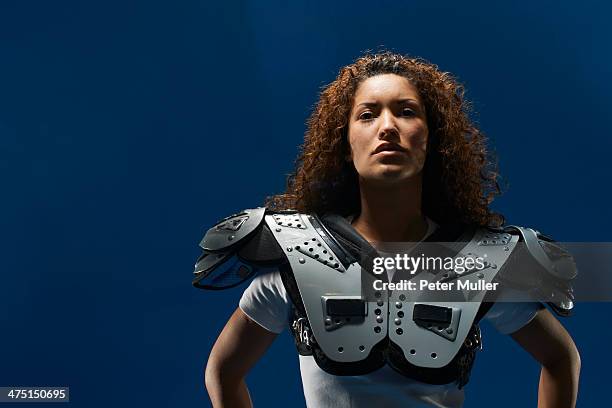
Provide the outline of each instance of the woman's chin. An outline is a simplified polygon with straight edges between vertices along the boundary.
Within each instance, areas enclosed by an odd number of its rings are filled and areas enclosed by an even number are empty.
[[[385,168],[381,169],[375,173],[363,178],[368,181],[374,184],[385,185],[395,185],[417,179],[421,173],[413,168],[408,169],[404,167],[396,168],[392,166],[385,166]]]

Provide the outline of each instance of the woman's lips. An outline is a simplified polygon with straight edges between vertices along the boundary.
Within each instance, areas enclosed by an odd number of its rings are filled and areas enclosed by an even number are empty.
[[[395,155],[399,155],[406,154],[406,152],[405,151],[395,150],[383,150],[374,154],[376,155],[381,155],[386,156]]]
[[[386,154],[403,153],[407,153],[406,149],[405,149],[401,146],[399,144],[393,143],[382,143],[375,149],[373,153],[374,155],[379,154]]]
[[[391,161],[395,162],[399,160],[404,160],[408,156],[408,152],[404,150],[382,150],[374,154],[375,160],[386,161]]]

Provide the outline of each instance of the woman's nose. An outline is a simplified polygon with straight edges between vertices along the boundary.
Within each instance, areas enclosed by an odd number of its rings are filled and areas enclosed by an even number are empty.
[[[385,139],[399,137],[399,132],[395,119],[396,119],[392,113],[386,110],[381,113],[381,120],[378,137],[382,140]]]

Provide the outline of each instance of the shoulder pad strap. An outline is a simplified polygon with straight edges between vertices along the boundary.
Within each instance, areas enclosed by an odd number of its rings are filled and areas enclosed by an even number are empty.
[[[365,261],[364,268],[369,269],[368,265],[372,263],[371,259],[378,256],[376,249],[360,235],[344,217],[336,214],[326,214],[320,219],[315,216],[311,217],[311,221],[322,237],[330,247],[337,255],[342,263],[347,269],[350,264],[356,262],[360,263]]]

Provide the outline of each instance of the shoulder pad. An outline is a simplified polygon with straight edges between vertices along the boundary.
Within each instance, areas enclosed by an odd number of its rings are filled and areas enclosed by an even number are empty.
[[[559,315],[566,316],[570,314],[574,304],[573,290],[571,283],[577,276],[577,268],[573,256],[553,239],[533,229],[511,225],[505,227],[504,231],[519,235],[521,239],[520,243],[523,247],[521,252],[529,257],[533,264],[537,266],[533,272],[537,274],[533,287],[547,302],[552,309]]]
[[[248,209],[223,219],[208,230],[200,243],[203,252],[196,262],[194,272],[193,285],[199,288],[216,290],[230,288],[238,285],[252,277],[258,272],[279,264],[282,260],[284,255],[265,223],[266,208],[258,208],[254,209]]]
[[[263,206],[255,209],[248,209],[225,218],[220,221],[214,226],[207,231],[203,239],[201,240],[200,245],[203,249],[211,252],[224,251],[235,245],[255,231],[263,221],[266,209]]]
[[[521,237],[528,252],[539,265],[552,275],[557,278],[568,281],[575,279],[577,275],[577,271],[575,263],[571,254],[561,247],[557,242],[533,229],[529,228],[514,226],[513,225],[505,228],[518,232]]]

